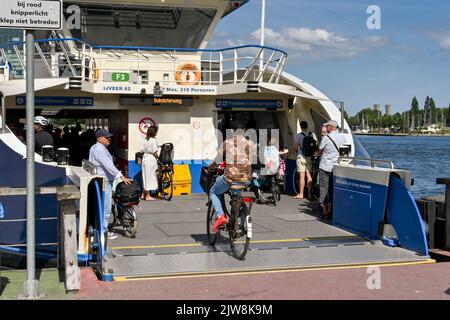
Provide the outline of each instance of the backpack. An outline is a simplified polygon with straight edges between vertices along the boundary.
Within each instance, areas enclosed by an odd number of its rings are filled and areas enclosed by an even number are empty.
[[[302,154],[305,156],[313,156],[316,151],[317,146],[317,142],[316,141],[312,135],[311,131],[307,137],[304,133],[300,133],[304,136],[303,143],[302,148],[301,146]]]
[[[165,165],[169,165],[173,163],[174,153],[174,147],[172,143],[166,143],[161,146],[161,149],[158,160],[163,164]]]

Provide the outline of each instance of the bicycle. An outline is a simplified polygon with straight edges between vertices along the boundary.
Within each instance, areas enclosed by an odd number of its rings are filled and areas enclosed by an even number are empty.
[[[174,169],[173,164],[174,152],[173,143],[166,143],[158,147],[162,149],[157,160],[158,166],[158,191],[161,197],[162,197],[168,201],[172,200],[174,186],[173,181]]]
[[[139,191],[132,195],[126,196],[120,193],[121,188],[124,184],[122,181],[116,188],[116,190],[113,195],[113,205],[112,207],[113,221],[110,227],[122,226],[124,231],[125,236],[129,238],[134,238],[137,232],[138,224],[137,215],[134,209],[140,202],[140,193]]]
[[[230,211],[225,204],[225,198],[223,194],[221,197],[222,206],[228,219],[228,222],[224,228],[219,229],[218,233],[214,233],[212,232],[214,224],[217,219],[212,202],[208,193],[207,230],[207,235],[209,244],[214,246],[222,230],[223,231],[228,232],[231,250],[234,257],[239,260],[244,260],[249,247],[250,241],[252,237],[252,222],[250,214],[254,198],[248,197],[242,197],[241,192],[247,188],[241,185],[232,185],[230,189],[227,193],[230,197]]]
[[[276,206],[281,199],[281,191],[280,184],[282,180],[281,179],[279,169],[276,174],[268,175],[264,175],[259,178],[254,178],[254,180],[252,180],[251,187],[255,194],[258,199],[264,203],[269,204]],[[264,165],[260,164],[256,165],[252,165],[255,170],[264,168]],[[269,191],[272,197],[264,198],[263,191]],[[255,184],[255,179],[258,181]],[[255,174],[258,175],[258,173]]]
[[[271,203],[275,206],[277,205],[277,201],[278,203],[281,199],[281,194],[279,181],[278,177],[278,173],[274,175],[268,176],[267,179],[269,179],[270,183],[270,189],[272,193],[272,201]]]
[[[158,191],[161,197],[168,201],[172,200],[173,194],[174,185],[173,182],[173,177],[174,173],[173,164],[165,164],[161,162],[158,159],[158,186],[159,190]]]

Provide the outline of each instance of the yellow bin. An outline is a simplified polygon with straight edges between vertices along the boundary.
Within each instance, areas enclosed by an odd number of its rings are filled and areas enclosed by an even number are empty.
[[[192,179],[189,168],[189,165],[185,164],[183,165],[174,165],[174,175],[173,179],[174,187],[173,196],[190,195],[191,195],[191,191]]]

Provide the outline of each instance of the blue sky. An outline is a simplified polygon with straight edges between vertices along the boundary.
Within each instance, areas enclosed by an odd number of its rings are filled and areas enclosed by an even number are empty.
[[[417,96],[422,107],[427,95],[432,96],[439,108],[450,104],[450,1],[444,0],[266,0],[267,9],[266,24],[266,45],[273,46],[286,50],[289,54],[286,71],[310,83],[318,88],[332,99],[345,101],[348,114],[354,114],[363,107],[372,107],[375,103],[383,105],[392,103],[394,113],[408,110],[413,96]],[[223,47],[240,44],[259,43],[261,0],[251,0],[246,5],[222,20],[210,43],[210,47]],[[378,5],[381,10],[381,30],[368,30],[366,22],[370,15],[366,12],[369,5]]]

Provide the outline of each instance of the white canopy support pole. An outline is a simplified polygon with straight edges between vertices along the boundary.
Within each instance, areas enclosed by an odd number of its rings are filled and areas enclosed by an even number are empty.
[[[263,47],[265,44],[265,22],[266,8],[266,4],[265,0],[262,0],[262,4],[261,21],[261,46]],[[264,50],[262,50],[260,54],[260,72],[262,73],[264,65]]]

